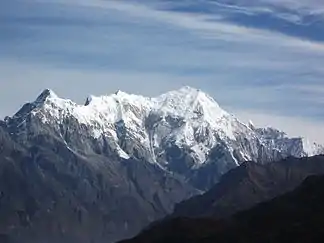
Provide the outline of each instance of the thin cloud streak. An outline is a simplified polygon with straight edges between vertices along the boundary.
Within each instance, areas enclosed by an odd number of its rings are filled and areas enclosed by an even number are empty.
[[[106,9],[118,11],[126,13],[134,17],[143,18],[147,18],[190,30],[196,31],[199,35],[211,37],[225,41],[238,42],[250,42],[265,45],[273,45],[274,43],[278,46],[289,48],[304,48],[308,51],[320,51],[324,53],[324,44],[301,39],[265,30],[250,28],[229,23],[217,22],[217,16],[215,17],[211,15],[205,14],[183,13],[153,9],[141,4],[136,3],[132,4],[114,0],[109,0],[105,1],[101,0],[95,0],[91,1],[87,0],[66,0],[68,1],[58,0],[57,3],[64,4],[71,4],[84,7],[92,7],[102,9]]]
[[[259,114],[272,114],[267,117],[271,125],[271,117],[288,117],[302,124],[305,117],[316,124],[321,123],[324,117],[319,91],[324,85],[323,80],[324,44],[260,28],[243,27],[236,23],[226,22],[223,14],[217,14],[176,11],[171,10],[172,5],[161,8],[159,2],[134,1],[66,0],[53,1],[49,0],[12,0],[6,11],[0,10],[0,83],[4,94],[0,98],[2,116],[12,114],[23,103],[33,98],[44,88],[52,88],[60,95],[82,103],[90,92],[95,95],[111,93],[118,89],[133,93],[151,96],[185,85],[197,87],[211,94],[219,102],[222,107]],[[27,81],[29,85],[25,89],[15,90],[14,86],[24,85]],[[319,134],[317,139],[324,139]],[[298,133],[299,127],[294,129]]]

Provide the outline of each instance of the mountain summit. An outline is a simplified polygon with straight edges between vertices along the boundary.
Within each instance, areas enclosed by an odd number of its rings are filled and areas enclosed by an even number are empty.
[[[186,86],[153,98],[130,94],[120,91],[110,95],[88,97],[85,105],[79,105],[70,100],[60,98],[52,91],[47,89],[33,102],[26,105],[11,118],[7,119],[7,126],[11,128],[13,134],[28,140],[28,134],[49,133],[60,139],[71,149],[85,155],[105,149],[116,156],[125,159],[134,158],[143,159],[164,169],[185,176],[195,187],[205,190],[218,180],[221,175],[244,161],[268,162],[290,156],[301,157],[314,155],[323,152],[323,148],[302,138],[289,138],[285,133],[273,128],[256,128],[252,123],[244,124],[235,117],[222,109],[212,97],[198,89]]]

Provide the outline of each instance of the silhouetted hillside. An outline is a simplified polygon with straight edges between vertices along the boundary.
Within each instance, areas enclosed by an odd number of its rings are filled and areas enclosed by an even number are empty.
[[[251,209],[238,213],[227,219],[218,220],[211,218],[180,218],[168,219],[154,225],[133,239],[122,243],[160,243],[165,242],[178,243],[207,243],[211,242],[224,243],[234,242],[245,243],[257,243],[264,242],[271,243],[292,242],[296,243],[323,242],[324,238],[324,233],[323,229],[324,223],[324,175],[309,176],[298,188],[294,190],[267,202],[261,203]],[[322,157],[316,157],[312,160],[322,160]]]
[[[221,179],[219,183],[214,186],[211,190],[202,195],[196,196],[181,203],[176,206],[174,213],[171,217],[177,217],[181,216],[188,217],[207,217],[211,216],[217,218],[226,217],[240,211],[250,208],[258,203],[269,200],[275,197],[283,194],[296,188],[308,175],[324,174],[324,156],[315,156],[301,159],[290,157],[278,162],[267,164],[260,164],[252,162],[246,162],[224,175]]]

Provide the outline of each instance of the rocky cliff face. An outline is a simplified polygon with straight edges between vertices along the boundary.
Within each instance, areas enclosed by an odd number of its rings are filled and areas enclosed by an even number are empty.
[[[173,176],[155,165],[142,160],[130,159],[126,160],[114,157],[107,157],[101,154],[85,156],[69,149],[63,142],[48,134],[34,136],[29,142],[22,145],[12,141],[6,132],[1,131],[0,150],[0,233],[7,236],[10,242],[38,243],[43,242],[55,243],[60,242],[88,242],[112,242],[135,234],[149,223],[162,217],[171,212],[175,203],[191,196],[197,192],[189,186],[181,179]]]

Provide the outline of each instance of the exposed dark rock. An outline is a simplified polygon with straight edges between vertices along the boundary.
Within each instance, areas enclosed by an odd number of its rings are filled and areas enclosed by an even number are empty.
[[[202,195],[196,196],[177,205],[173,215],[175,217],[181,216],[188,217],[202,217],[211,216],[217,218],[226,217],[238,211],[247,209],[260,202],[268,200],[292,190],[302,182],[308,175],[324,174],[324,156],[301,158],[301,159],[290,157],[278,162],[263,165],[259,163],[251,162],[246,162],[225,174],[221,179],[219,183],[214,186],[211,190]]]
[[[323,225],[324,227],[324,192],[323,188],[324,184],[324,176],[309,176],[298,188],[293,191],[264,203],[258,205],[249,210],[237,214],[228,219],[220,220],[209,218],[179,218],[166,220],[156,224],[133,239],[122,242],[125,243],[162,243],[166,242],[177,243],[187,242],[185,243],[238,243],[277,243],[294,242],[301,243],[318,242],[323,242],[324,238]]]
[[[127,160],[118,160],[99,155],[85,157],[69,149],[65,144],[51,136],[39,135],[30,139],[30,143],[22,146],[13,141],[5,131],[1,130],[0,141],[0,231],[3,242],[32,243],[45,242],[49,243],[92,242],[113,242],[136,233],[149,223],[162,217],[171,212],[175,203],[191,196],[196,191],[184,183],[180,178],[178,179],[156,166],[145,161]]]

